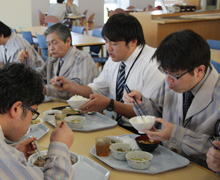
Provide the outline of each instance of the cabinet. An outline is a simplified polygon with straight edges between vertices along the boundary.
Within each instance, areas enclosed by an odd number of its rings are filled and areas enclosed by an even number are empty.
[[[220,11],[207,11],[191,12],[181,13],[165,14],[164,15],[162,11],[151,11],[153,12],[148,12],[130,13],[138,19],[142,26],[146,43],[147,44],[153,47],[157,47],[161,40],[171,33],[181,30],[188,29],[190,29],[201,35],[204,39],[213,39],[220,40],[220,32],[219,34],[220,26]]]

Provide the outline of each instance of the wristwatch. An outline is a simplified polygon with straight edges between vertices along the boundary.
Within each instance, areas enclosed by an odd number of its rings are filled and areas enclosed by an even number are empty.
[[[113,111],[114,109],[114,99],[111,99],[109,105],[105,108],[109,111]]]

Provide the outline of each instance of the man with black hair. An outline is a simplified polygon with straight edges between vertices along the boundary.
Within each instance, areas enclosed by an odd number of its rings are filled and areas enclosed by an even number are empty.
[[[4,64],[14,62],[21,62],[25,63],[25,57],[20,54],[28,54],[29,57],[32,57],[30,58],[28,58],[26,63],[27,63],[28,66],[35,68],[43,66],[44,62],[43,60],[33,47],[30,44],[30,43],[20,36],[18,35],[14,32],[5,24],[1,21],[0,22],[0,67]]]
[[[131,97],[135,96],[139,101],[146,114],[155,116],[158,123],[157,125],[162,125],[162,129],[158,132],[155,128],[153,131],[142,130],[148,135],[150,139],[163,141],[162,142],[164,146],[179,153],[192,161],[205,167],[207,167],[206,160],[206,154],[211,146],[209,139],[215,137],[215,125],[220,118],[220,78],[218,73],[214,67],[210,64],[210,48],[206,41],[201,36],[190,30],[183,30],[171,34],[162,40],[152,58],[156,58],[159,65],[159,70],[165,74],[166,78],[159,88],[155,91],[151,97],[147,98],[138,91],[133,91],[128,94],[124,94],[124,99],[126,103],[131,103],[135,100]],[[133,106],[133,112],[137,113]]]
[[[43,167],[43,171],[37,167],[32,167],[28,165],[27,160],[30,155],[37,151],[33,141],[37,137],[32,137],[22,140],[13,147],[5,143],[5,138],[11,141],[16,142],[20,140],[27,132],[30,126],[32,119],[36,119],[40,114],[37,110],[37,106],[44,100],[43,87],[43,81],[40,74],[37,73],[34,69],[27,67],[22,63],[11,63],[3,66],[0,70],[0,77],[1,81],[0,86],[0,152],[0,160],[1,164],[0,169],[0,175],[1,179],[69,179],[73,179],[73,169],[71,164],[69,148],[70,148],[73,142],[73,135],[72,131],[65,123],[58,126],[52,131],[45,166]]]
[[[125,105],[122,100],[123,84],[127,84],[130,89],[137,89],[143,92],[148,98],[159,85],[165,76],[161,73],[160,73],[155,62],[150,61],[155,49],[145,44],[145,42],[142,28],[138,20],[134,16],[122,14],[117,14],[110,17],[102,30],[102,36],[106,42],[106,48],[109,54],[109,58],[106,63],[102,72],[94,81],[86,86],[80,86],[66,81],[66,79],[59,77],[50,82],[59,90],[63,90],[86,97],[90,97],[91,100],[85,105],[80,108],[84,113],[94,111],[101,111],[105,109],[116,112],[112,116],[117,120],[119,125],[136,133],[138,132],[132,127],[127,118],[121,116],[128,116],[129,112],[124,110]],[[57,86],[56,81],[59,80],[63,84],[62,88]]]

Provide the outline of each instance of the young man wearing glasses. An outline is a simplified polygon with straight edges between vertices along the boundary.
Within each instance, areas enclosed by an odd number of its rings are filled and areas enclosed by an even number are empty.
[[[131,103],[135,100],[131,97],[134,96],[138,99],[147,115],[152,115],[156,117],[157,125],[162,125],[162,129],[159,131],[155,129],[151,130],[152,131],[143,130],[150,138],[150,139],[163,141],[162,142],[164,146],[175,151],[188,158],[192,161],[205,167],[207,167],[206,160],[206,154],[211,146],[209,139],[214,137],[215,135],[214,131],[216,122],[220,119],[220,80],[219,75],[212,65],[210,63],[210,49],[206,41],[201,36],[190,30],[185,30],[170,34],[161,42],[152,58],[156,58],[159,65],[159,70],[167,76],[161,85],[150,98],[146,98],[139,91],[134,91],[128,94],[124,94],[124,102]],[[136,108],[132,110],[136,113]],[[190,97],[188,101],[186,97]]]
[[[44,100],[43,87],[43,81],[40,74],[37,73],[34,69],[27,67],[22,63],[11,63],[3,66],[0,70],[0,77],[1,81],[0,86],[0,152],[0,179],[73,179],[73,171],[71,164],[68,147],[69,149],[73,142],[73,134],[70,128],[65,123],[61,126],[55,128],[52,132],[45,165],[42,172],[40,168],[28,166],[27,161],[28,157],[36,151],[36,147],[34,146],[33,141],[37,137],[31,137],[21,141],[13,147],[5,143],[5,138],[11,141],[16,142],[20,140],[28,131],[32,119],[36,119],[40,114],[37,110],[37,106]]]

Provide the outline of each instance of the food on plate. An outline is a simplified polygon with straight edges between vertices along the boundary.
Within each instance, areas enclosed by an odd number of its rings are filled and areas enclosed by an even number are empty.
[[[144,158],[131,158],[131,160],[140,161],[146,161],[148,159]]]
[[[150,139],[148,140],[141,140],[137,141],[140,143],[149,144],[154,144],[155,142],[156,141]]]
[[[81,121],[79,119],[75,119],[71,121],[71,123],[75,123]]]
[[[70,107],[67,107],[63,109],[62,112],[66,114],[66,116],[76,115],[81,114],[81,112],[77,110],[74,110],[74,109]]]
[[[40,119],[35,119],[37,120],[32,120],[31,123],[31,125],[38,124],[41,122]]]
[[[39,158],[32,164],[39,167],[44,167],[45,163],[46,163],[45,159]],[[71,164],[74,165],[75,163],[75,161],[71,159]],[[44,158],[46,158],[46,155],[41,156]]]
[[[88,100],[88,99],[82,96],[78,95],[75,95],[73,96],[68,100],[73,101],[77,101]]]

